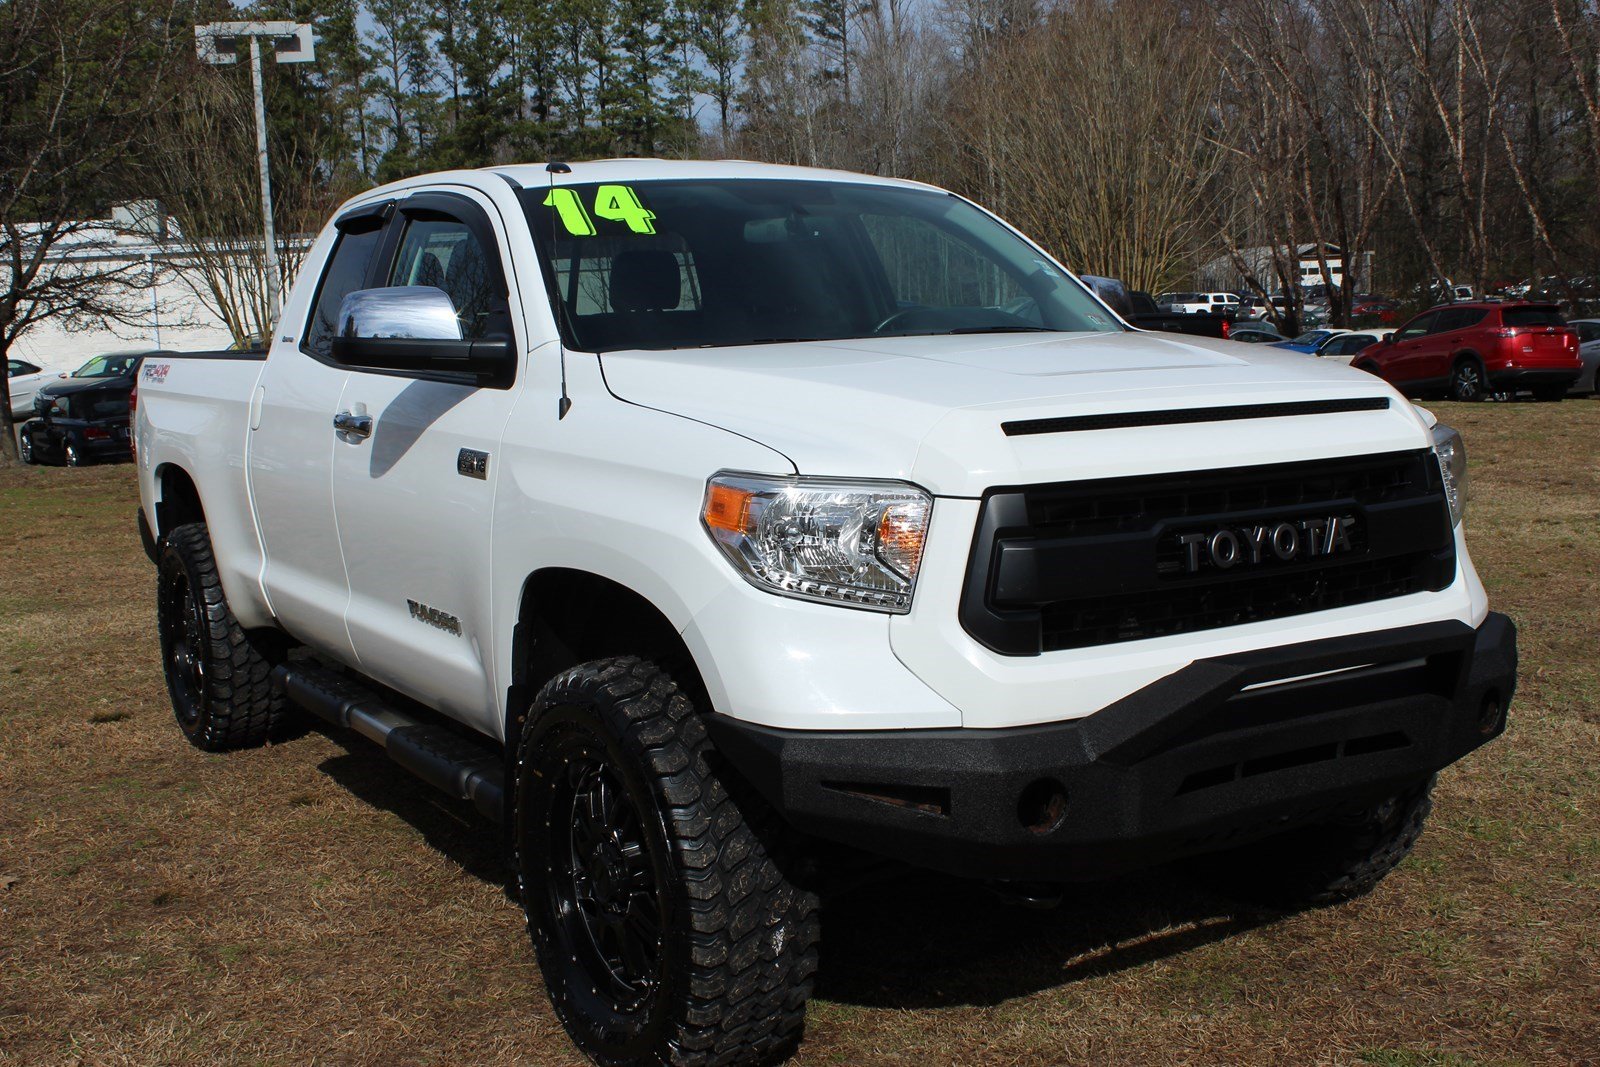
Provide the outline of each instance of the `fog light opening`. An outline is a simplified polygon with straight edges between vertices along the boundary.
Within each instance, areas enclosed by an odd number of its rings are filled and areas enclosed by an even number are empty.
[[[1065,819],[1067,800],[1065,786],[1053,779],[1039,779],[1028,785],[1020,795],[1018,803],[1018,819],[1022,826],[1033,834],[1042,835],[1049,834],[1058,828]]]
[[[1503,727],[1505,716],[1505,709],[1502,701],[1497,691],[1491,690],[1484,696],[1480,706],[1479,719],[1479,728],[1481,733],[1486,736],[1492,735]]]

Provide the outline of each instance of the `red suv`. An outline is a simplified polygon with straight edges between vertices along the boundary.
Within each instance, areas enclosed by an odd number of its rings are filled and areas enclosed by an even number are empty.
[[[1409,395],[1442,394],[1457,400],[1478,400],[1493,391],[1531,389],[1539,399],[1560,399],[1582,371],[1577,332],[1566,325],[1555,304],[1471,302],[1440,306],[1421,313],[1378,344],[1367,347],[1352,359],[1352,365],[1381,377]]]

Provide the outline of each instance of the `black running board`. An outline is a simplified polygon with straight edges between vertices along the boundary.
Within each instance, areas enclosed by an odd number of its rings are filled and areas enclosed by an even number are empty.
[[[277,666],[271,678],[291,702],[335,726],[352,729],[380,745],[392,760],[427,783],[456,798],[471,801],[479,811],[496,822],[503,821],[504,771],[502,755],[487,743],[479,743],[441,726],[420,722],[391,707],[378,696],[345,676],[310,664],[298,663]]]

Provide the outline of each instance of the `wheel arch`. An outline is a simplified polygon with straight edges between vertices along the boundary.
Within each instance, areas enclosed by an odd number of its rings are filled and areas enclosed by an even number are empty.
[[[199,491],[193,477],[181,466],[171,462],[159,465],[153,474],[156,497],[154,508],[155,536],[159,542],[178,526],[190,523],[205,523],[206,519]]]
[[[653,661],[670,675],[699,708],[709,709],[707,688],[690,649],[667,615],[645,596],[619,582],[597,573],[576,568],[551,567],[532,572],[523,582],[512,639],[510,684],[507,691],[505,733],[508,745],[521,733],[522,721],[535,693],[551,678],[568,667],[591,660],[620,655],[634,655]]]

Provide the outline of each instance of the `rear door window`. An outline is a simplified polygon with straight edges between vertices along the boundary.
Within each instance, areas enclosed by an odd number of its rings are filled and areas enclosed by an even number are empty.
[[[337,331],[337,317],[345,295],[364,287],[372,259],[379,247],[382,230],[380,221],[375,216],[370,223],[357,230],[341,232],[326,266],[314,301],[314,309],[301,344],[301,350],[319,360],[328,360],[331,355],[332,340]]]

